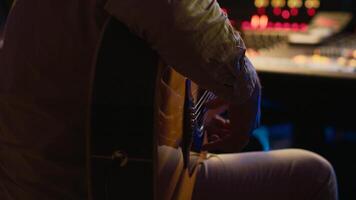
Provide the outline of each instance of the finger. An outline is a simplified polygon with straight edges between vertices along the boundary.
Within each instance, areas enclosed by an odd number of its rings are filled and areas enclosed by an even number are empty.
[[[206,107],[209,109],[216,109],[227,104],[228,103],[224,100],[220,98],[215,98],[217,99],[213,99],[205,103]]]
[[[231,130],[225,129],[217,129],[213,130],[208,130],[207,133],[208,136],[215,135],[216,135],[222,138],[227,136],[230,135],[231,135]]]
[[[249,138],[247,137],[239,137],[237,138],[232,135],[228,135],[230,136],[227,136],[218,140],[203,145],[202,150],[205,151],[211,152],[228,153],[239,152],[248,144],[249,140]]]
[[[210,126],[218,128],[227,128],[228,126],[229,121],[218,115],[215,115],[213,119],[210,122],[208,126]]]
[[[230,129],[231,129],[231,123],[229,119],[228,118],[225,122],[225,128]]]
[[[223,143],[225,143],[223,139],[219,139],[214,141],[203,145],[202,148],[203,151],[213,152],[215,151],[219,151],[223,149],[225,144]]]
[[[208,141],[211,142],[213,142],[218,140],[221,138],[216,134],[212,134],[214,135],[209,135],[208,137]]]

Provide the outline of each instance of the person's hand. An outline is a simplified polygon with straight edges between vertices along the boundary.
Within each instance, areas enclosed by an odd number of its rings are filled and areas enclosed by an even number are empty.
[[[206,104],[209,109],[217,109],[221,107],[227,107],[229,119],[225,119],[217,115],[213,116],[206,124],[206,129],[208,136],[208,144],[203,145],[202,149],[211,152],[223,152],[227,153],[232,152],[239,152],[248,144],[250,135],[253,130],[259,125],[260,111],[260,86],[258,85],[255,90],[253,94],[245,103],[239,104],[230,103],[226,101],[219,98],[211,101]]]

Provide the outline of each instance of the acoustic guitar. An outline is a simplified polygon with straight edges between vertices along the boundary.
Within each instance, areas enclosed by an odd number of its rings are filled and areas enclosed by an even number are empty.
[[[158,199],[182,199],[180,200],[191,199],[193,191],[198,165],[206,156],[206,152],[201,152],[201,147],[207,140],[204,127],[204,122],[206,109],[204,103],[216,96],[212,93],[201,89],[194,83],[176,72],[173,68],[164,65],[160,65],[158,76],[157,91],[157,105],[158,111],[156,117],[157,121],[158,171]]]
[[[215,97],[211,92],[201,90],[198,86],[175,71],[170,67],[160,62],[156,52],[152,50],[148,44],[131,33],[126,26],[113,19],[108,24],[104,34],[98,55],[92,108],[91,159],[91,178],[93,199],[129,199],[190,200],[193,191],[198,164],[205,154],[199,150],[206,139],[204,133],[204,102]]]

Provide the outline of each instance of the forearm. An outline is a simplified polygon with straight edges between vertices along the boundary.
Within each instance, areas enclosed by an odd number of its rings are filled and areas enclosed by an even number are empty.
[[[249,136],[251,133],[255,128],[259,127],[261,111],[260,109],[261,101],[261,87],[258,81],[254,89],[252,94],[247,100],[242,103],[230,103],[229,111],[230,115],[229,117],[232,125],[232,130],[235,130],[236,134],[236,135]]]
[[[246,101],[251,97],[258,80],[256,72],[252,65],[245,56],[245,46],[240,36],[232,27],[226,15],[223,14],[217,2],[213,0],[182,0],[178,1],[158,0],[153,1],[135,0],[109,0],[106,6],[107,10],[119,20],[127,24],[132,31],[149,42],[154,49],[156,49],[164,61],[175,68],[180,73],[196,82],[202,87],[212,91],[222,98],[235,103],[240,104]]]

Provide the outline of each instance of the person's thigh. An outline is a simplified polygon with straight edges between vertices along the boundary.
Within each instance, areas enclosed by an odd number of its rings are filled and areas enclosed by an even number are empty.
[[[206,160],[202,164],[199,171],[193,196],[193,200],[227,199],[250,200],[266,199],[281,200],[296,200],[313,199],[332,200],[337,199],[337,187],[335,175],[332,167],[328,161],[316,154],[308,151],[295,149],[279,150],[267,152],[253,152],[233,154],[223,154],[211,156]]]

